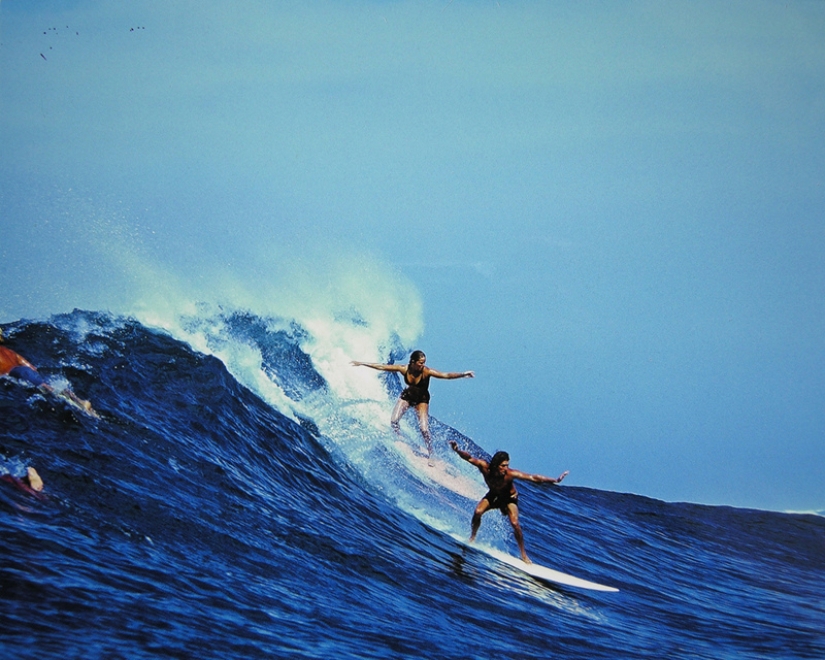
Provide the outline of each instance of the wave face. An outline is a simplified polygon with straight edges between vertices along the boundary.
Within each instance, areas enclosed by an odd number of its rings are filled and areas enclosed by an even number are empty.
[[[29,358],[52,383],[68,382],[102,414],[96,421],[10,378],[0,379],[0,473],[34,464],[47,484],[42,498],[0,481],[0,647],[8,657],[37,658],[693,658],[825,658],[825,521],[823,517],[662,502],[638,496],[577,487],[520,485],[522,524],[533,561],[621,589],[619,593],[581,592],[536,581],[453,539],[467,534],[472,508],[484,491],[478,473],[445,448],[451,439],[483,455],[470,439],[433,419],[438,465],[429,469],[417,453],[422,441],[411,424],[398,441],[387,423],[398,383],[371,370],[351,368],[320,331],[288,319],[266,318],[248,312],[202,309],[184,319],[174,333],[152,329],[131,318],[77,311],[42,322],[18,322],[4,326],[9,346]],[[484,517],[478,543],[516,552],[508,523],[493,512]],[[407,356],[399,338],[390,336],[370,348],[388,360]],[[364,322],[355,315],[336,321],[357,329]]]

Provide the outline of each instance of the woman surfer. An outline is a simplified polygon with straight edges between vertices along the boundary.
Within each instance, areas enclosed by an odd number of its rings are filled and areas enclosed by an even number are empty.
[[[401,393],[392,413],[391,420],[391,425],[394,431],[400,436],[400,420],[410,407],[414,407],[418,417],[420,431],[425,441],[430,465],[432,465],[432,442],[428,422],[428,411],[430,398],[429,383],[431,377],[443,379],[474,378],[474,372],[470,371],[445,373],[426,367],[426,356],[422,351],[416,350],[411,354],[408,365],[396,364],[382,364],[351,361],[352,366],[367,366],[375,370],[397,372],[402,375],[406,387]]]

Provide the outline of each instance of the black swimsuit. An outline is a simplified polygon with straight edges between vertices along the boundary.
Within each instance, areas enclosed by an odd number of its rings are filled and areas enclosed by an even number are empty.
[[[415,406],[421,403],[429,403],[430,399],[430,394],[428,390],[429,384],[430,376],[422,376],[421,380],[417,383],[412,383],[408,380],[409,372],[404,375],[404,380],[407,386],[400,395],[401,399],[408,402],[410,405]]]

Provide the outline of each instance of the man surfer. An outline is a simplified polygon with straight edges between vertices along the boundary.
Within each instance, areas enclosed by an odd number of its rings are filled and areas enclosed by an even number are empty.
[[[459,449],[456,441],[451,441],[450,446],[461,458],[477,467],[482,474],[489,490],[476,507],[472,518],[470,542],[474,541],[481,523],[482,515],[491,509],[499,509],[502,514],[509,517],[522,559],[526,563],[532,563],[525,552],[523,534],[518,518],[518,493],[514,484],[515,478],[538,483],[559,484],[570,471],[563,472],[558,478],[554,478],[533,474],[529,474],[509,468],[509,456],[507,452],[501,451],[495,453],[489,463],[484,460],[472,457],[470,453]]]
[[[429,381],[431,377],[445,379],[474,378],[474,371],[443,373],[425,366],[426,362],[426,356],[422,351],[416,350],[411,354],[408,365],[394,364],[381,364],[352,361],[352,366],[366,366],[377,370],[401,373],[406,387],[401,393],[391,415],[391,425],[394,431],[400,436],[400,420],[410,407],[414,407],[418,417],[420,431],[425,441],[430,465],[432,465],[432,441],[428,424],[428,411],[430,398],[429,387]]]
[[[37,370],[35,366],[18,353],[4,346],[0,346],[0,376],[9,376],[29,383],[45,392],[54,393],[54,388],[47,383]],[[43,490],[44,486],[42,479],[33,466],[27,466],[25,476],[19,477],[9,474],[8,477],[30,487],[34,491],[39,492]],[[67,388],[58,394],[67,398],[78,407],[91,416],[97,418],[98,414],[93,409],[90,402],[79,398],[72,390]],[[0,343],[4,340],[2,329],[0,329]]]
[[[18,353],[4,346],[0,346],[0,376],[7,375],[16,379],[25,381],[46,392],[55,393],[54,388],[46,382],[31,363]],[[80,399],[72,390],[67,388],[59,393],[92,417],[98,417],[89,401]],[[0,343],[4,338],[0,329]]]

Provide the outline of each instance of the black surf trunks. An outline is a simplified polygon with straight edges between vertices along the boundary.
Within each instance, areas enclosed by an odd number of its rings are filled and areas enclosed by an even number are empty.
[[[490,508],[494,509],[498,509],[502,511],[502,513],[506,513],[508,505],[512,503],[513,504],[518,505],[518,494],[512,495],[509,492],[505,493],[494,493],[490,490],[484,497],[490,504]]]

